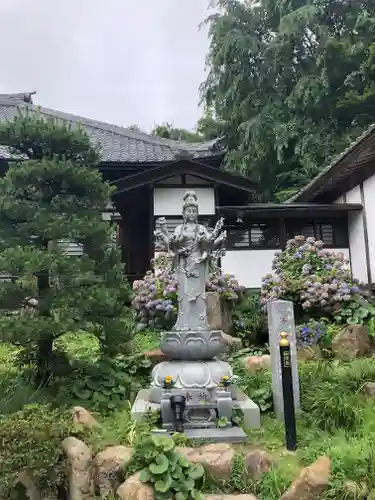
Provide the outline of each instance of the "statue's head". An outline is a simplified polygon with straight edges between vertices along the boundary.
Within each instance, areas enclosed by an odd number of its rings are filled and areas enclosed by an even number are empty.
[[[183,217],[185,222],[196,222],[198,218],[198,206],[196,193],[193,191],[187,191],[183,198]]]

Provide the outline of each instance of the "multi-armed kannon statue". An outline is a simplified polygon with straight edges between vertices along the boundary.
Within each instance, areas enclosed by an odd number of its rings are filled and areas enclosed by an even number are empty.
[[[153,369],[150,402],[160,403],[163,425],[166,429],[172,428],[176,419],[176,405],[179,406],[180,423],[186,428],[216,427],[217,418],[225,418],[230,426],[233,405],[231,392],[223,387],[223,381],[231,380],[232,372],[228,363],[214,359],[225,348],[222,338],[222,332],[210,329],[207,319],[206,302],[206,285],[210,262],[216,264],[217,257],[225,251],[226,233],[223,229],[223,219],[219,220],[211,233],[198,222],[198,205],[196,193],[188,190],[183,199],[183,223],[177,227],[173,234],[168,233],[165,219],[159,219],[160,229],[155,233],[157,250],[168,251],[173,260],[173,266],[178,282],[178,317],[173,329],[162,334],[161,349],[171,360],[160,363]]]
[[[173,266],[178,282],[178,318],[172,332],[164,333],[162,349],[165,354],[170,355],[175,359],[210,359],[221,351],[221,343],[217,340],[221,338],[221,332],[211,332],[207,321],[206,306],[206,294],[205,290],[210,262],[215,263],[217,259],[217,254],[223,252],[226,240],[226,231],[223,231],[223,218],[218,221],[213,231],[209,233],[206,228],[198,223],[198,206],[196,193],[188,190],[183,199],[183,224],[179,225],[172,235],[168,234],[165,218],[159,219],[160,230],[155,232],[157,249],[169,252],[173,260]]]

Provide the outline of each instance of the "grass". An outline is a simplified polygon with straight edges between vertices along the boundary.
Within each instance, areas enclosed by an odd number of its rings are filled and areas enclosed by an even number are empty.
[[[146,331],[138,333],[135,337],[133,343],[134,352],[139,352],[141,353],[154,350],[160,348],[160,333],[155,331],[150,331],[146,330]]]
[[[249,431],[249,444],[237,447],[236,461],[230,481],[224,485],[209,485],[212,492],[253,492],[259,500],[271,500],[279,498],[295,477],[301,468],[310,464],[321,455],[328,455],[332,461],[332,481],[324,497],[326,500],[371,498],[370,491],[375,490],[375,399],[367,398],[360,391],[365,381],[375,381],[375,357],[346,363],[340,363],[329,361],[304,363],[300,365],[301,409],[297,422],[298,448],[294,454],[285,452],[283,423],[277,422],[272,413],[263,414],[261,429]],[[62,409],[77,404],[77,400],[69,399],[69,391],[61,393],[59,399],[56,392],[46,389],[34,389],[25,374],[15,363],[17,350],[6,344],[0,344],[0,414],[12,414],[27,404],[43,404],[50,403]],[[111,413],[96,416],[103,426],[101,430],[89,434],[86,438],[95,451],[112,444],[133,445],[141,429],[130,419],[130,403]],[[249,446],[264,449],[271,455],[275,466],[258,481],[253,483],[244,477],[241,453]],[[66,351],[70,358],[85,361],[96,359],[100,351],[96,339],[86,334],[70,335],[63,336],[59,341],[57,347]],[[270,396],[270,373],[264,372],[251,376],[235,360],[234,365],[241,387],[252,397],[260,403],[266,403]],[[153,331],[136,334],[134,341],[134,351],[143,352],[157,348],[159,344],[159,335]],[[69,389],[69,379],[63,383]]]

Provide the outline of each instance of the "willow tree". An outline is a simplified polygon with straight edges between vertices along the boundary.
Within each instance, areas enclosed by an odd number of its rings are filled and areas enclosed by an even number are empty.
[[[213,0],[217,12],[209,18],[210,47],[207,61],[209,74],[202,88],[203,101],[223,126],[228,148],[227,166],[252,176],[258,181],[265,199],[284,198],[308,181],[328,163],[331,157],[340,152],[375,120],[375,3],[371,0]]]
[[[45,121],[40,115],[27,113],[18,115],[13,121],[0,124],[0,144],[7,146],[20,160],[10,161],[4,176],[0,180],[0,273],[12,278],[0,281],[0,308],[4,311],[14,308],[16,314],[2,314],[0,322],[0,339],[11,343],[33,352],[36,365],[38,383],[45,383],[50,375],[54,340],[67,332],[77,332],[89,326],[97,333],[104,352],[127,340],[128,332],[124,327],[122,318],[126,312],[124,303],[129,293],[118,251],[113,242],[112,230],[108,222],[102,220],[101,213],[109,202],[111,190],[98,171],[99,153],[90,143],[88,136],[78,128],[70,128],[53,120]],[[83,251],[75,256],[67,254],[65,242],[75,243]]]

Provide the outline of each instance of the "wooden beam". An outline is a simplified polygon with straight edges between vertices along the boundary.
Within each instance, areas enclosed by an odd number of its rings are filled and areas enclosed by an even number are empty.
[[[372,282],[371,263],[369,246],[368,229],[367,223],[366,206],[364,193],[363,182],[360,185],[360,191],[361,201],[364,208],[362,213],[363,221],[363,226],[365,246],[365,253],[367,272],[368,284],[371,288]]]
[[[159,181],[177,175],[189,174],[195,176],[199,176],[205,179],[232,187],[236,189],[248,192],[254,192],[256,185],[253,181],[237,175],[194,161],[180,161],[159,167],[153,168],[146,171],[119,179],[112,183],[117,186],[117,191],[113,196],[117,196],[122,193],[136,189],[154,182]]]

